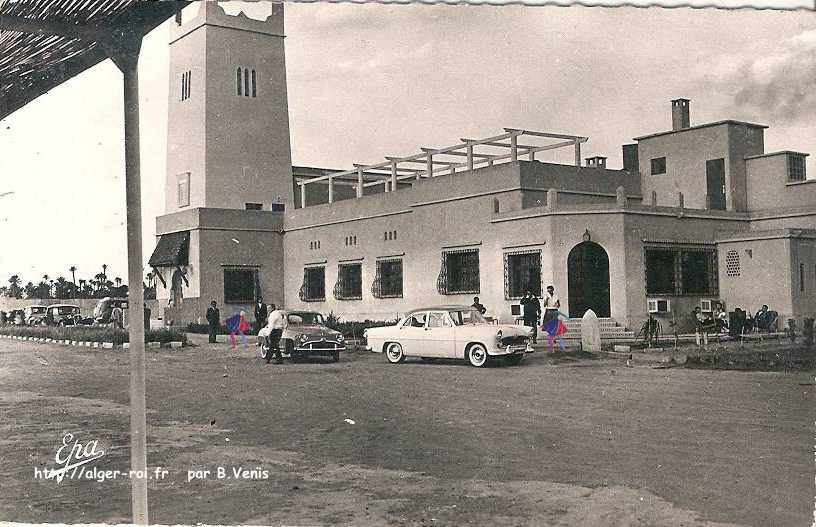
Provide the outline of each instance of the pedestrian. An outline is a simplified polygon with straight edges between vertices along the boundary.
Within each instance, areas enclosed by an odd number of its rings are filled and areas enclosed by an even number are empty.
[[[120,305],[116,303],[111,311],[111,320],[115,328],[119,329],[123,329],[123,311]]]
[[[150,329],[150,323],[151,311],[145,302],[143,311],[144,321],[144,327],[145,331],[151,330]]]
[[[558,318],[558,313],[561,306],[560,300],[556,294],[555,296],[555,290],[553,285],[549,285],[546,289],[547,291],[547,295],[544,299],[543,304],[544,314],[542,322],[542,326],[546,325],[550,321]]]
[[[220,325],[220,312],[214,299],[206,312],[206,318],[208,323],[209,343],[216,343],[216,335]]]
[[[243,310],[242,310],[225,320],[225,325],[229,333],[233,349],[237,348],[236,334],[240,334],[243,343],[246,348],[247,345],[246,332],[248,332],[251,328]]]
[[[257,301],[255,307],[254,313],[256,325],[255,326],[256,333],[264,326],[266,325],[268,317],[268,312],[266,304],[263,303],[263,297],[258,295]]]
[[[531,339],[533,343],[537,343],[537,329],[538,321],[541,315],[541,304],[537,296],[535,295],[528,289],[525,293],[520,302],[522,307],[523,321],[524,325],[531,328]]]
[[[479,298],[480,297],[476,296],[474,297],[473,298],[473,303],[471,307],[472,307],[478,310],[481,315],[485,314],[487,310],[485,306],[480,303]]]
[[[567,318],[558,309],[554,309],[552,314],[550,312],[551,318],[542,324],[542,329],[547,336],[549,344],[550,354],[555,352],[554,346],[556,340],[557,341],[562,351],[565,351],[565,345],[561,336],[567,332],[568,328],[561,318],[562,317]]]
[[[270,330],[268,338],[268,350],[266,354],[266,363],[269,364],[273,353],[275,358],[275,364],[281,364],[283,361],[280,348],[280,341],[283,331],[286,326],[286,317],[284,311],[277,309],[273,303],[271,306],[272,310],[268,318],[268,326]]]

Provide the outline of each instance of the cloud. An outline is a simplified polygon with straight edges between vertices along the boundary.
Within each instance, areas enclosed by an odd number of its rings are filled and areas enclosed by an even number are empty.
[[[816,93],[813,89],[816,84],[816,29],[809,29],[785,40],[777,51],[768,55],[745,60],[724,78],[724,83],[731,88],[731,104],[739,111],[750,113],[761,113],[769,118],[787,121],[802,121],[816,116]]]

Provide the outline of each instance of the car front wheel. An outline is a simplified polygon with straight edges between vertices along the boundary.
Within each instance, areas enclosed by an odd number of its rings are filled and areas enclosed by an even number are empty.
[[[405,358],[402,347],[399,343],[392,343],[387,346],[386,353],[387,358],[390,363],[399,363],[403,362]]]
[[[467,351],[467,359],[471,366],[478,367],[483,367],[487,365],[489,357],[486,348],[481,344],[472,344]]]

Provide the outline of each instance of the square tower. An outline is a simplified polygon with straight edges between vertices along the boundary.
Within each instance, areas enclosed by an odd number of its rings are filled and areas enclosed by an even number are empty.
[[[284,43],[284,13],[282,4],[272,4],[272,14],[265,20],[254,20],[240,13],[236,16],[228,15],[215,1],[203,1],[194,19],[171,28],[168,116],[168,136],[165,214],[200,207],[271,210],[273,204],[292,204],[293,198]]]

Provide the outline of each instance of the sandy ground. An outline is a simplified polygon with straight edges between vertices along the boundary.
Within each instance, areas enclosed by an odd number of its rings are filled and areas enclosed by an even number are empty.
[[[328,362],[264,365],[250,348],[232,351],[225,345],[204,344],[193,349],[148,351],[148,466],[167,469],[166,477],[149,481],[151,523],[232,523],[289,525],[706,526],[710,525],[807,526],[814,512],[814,386],[812,374],[754,373],[627,367],[620,361],[531,354],[520,367],[471,368],[460,363],[408,363],[390,366],[380,354],[348,353],[337,365]],[[126,477],[101,482],[82,479],[47,480],[35,478],[34,469],[55,466],[54,454],[66,432],[85,443],[96,439],[106,455],[89,465],[101,470],[129,470],[128,355],[120,351],[86,350],[3,340],[0,351],[0,520],[34,522],[127,522],[130,514],[130,486]],[[188,470],[210,470],[209,477],[187,481]],[[235,468],[257,470],[257,477],[233,477]],[[219,480],[219,466],[228,476]]]

